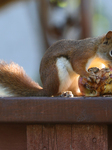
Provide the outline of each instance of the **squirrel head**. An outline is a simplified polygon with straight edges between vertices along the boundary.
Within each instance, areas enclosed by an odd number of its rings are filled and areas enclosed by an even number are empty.
[[[98,57],[99,57],[105,61],[106,62],[112,63],[112,31],[109,31],[106,35],[100,38],[100,44],[98,46],[97,53]]]

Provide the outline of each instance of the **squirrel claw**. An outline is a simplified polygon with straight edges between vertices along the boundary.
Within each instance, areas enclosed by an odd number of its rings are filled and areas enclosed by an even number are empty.
[[[87,81],[92,82],[91,78],[89,77],[87,77]]]
[[[94,75],[89,75],[91,76],[87,77],[87,81],[92,82],[96,82],[98,84],[100,82],[100,78],[99,80],[98,76]]]

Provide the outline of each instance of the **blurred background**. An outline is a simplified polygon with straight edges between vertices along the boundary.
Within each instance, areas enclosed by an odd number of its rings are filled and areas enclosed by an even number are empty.
[[[9,62],[13,61],[23,67],[27,74],[34,80],[40,83],[39,67],[41,59],[46,49],[52,44],[56,41],[62,39],[81,39],[92,36],[99,36],[109,31],[107,30],[112,30],[112,12],[111,14],[112,6],[112,1],[108,0],[50,0],[24,0],[20,1],[16,0],[0,0],[0,59]]]

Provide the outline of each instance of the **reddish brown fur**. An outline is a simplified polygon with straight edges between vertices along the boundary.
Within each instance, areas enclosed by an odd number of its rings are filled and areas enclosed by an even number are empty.
[[[11,94],[15,96],[32,96],[36,95],[37,92],[42,89],[39,85],[30,79],[25,73],[22,67],[18,66],[18,65],[13,63],[13,62],[9,64],[6,63],[2,61],[0,64],[0,85],[1,85],[5,88],[7,88],[7,91]]]
[[[53,44],[46,52],[43,58],[42,59],[40,67],[40,74],[43,85],[43,89],[36,83],[29,78],[25,73],[23,69],[17,65],[13,63],[9,64],[2,62],[0,64],[0,85],[1,85],[6,88],[9,92],[15,96],[48,96],[57,95],[61,93],[58,93],[60,85],[61,84],[59,79],[57,66],[56,65],[57,58],[65,57],[70,63],[75,73],[79,74],[80,75],[88,75],[88,72],[85,70],[88,60],[94,56],[99,57],[107,62],[111,62],[112,61],[112,57],[109,56],[109,52],[112,48],[112,31],[108,32],[106,36],[99,37],[95,38],[90,38],[82,40],[77,41],[71,40],[61,40]],[[106,41],[108,41],[108,44],[105,44]]]

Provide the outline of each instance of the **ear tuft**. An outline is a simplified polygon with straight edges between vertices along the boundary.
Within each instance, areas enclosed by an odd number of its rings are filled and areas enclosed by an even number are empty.
[[[108,39],[112,38],[112,31],[109,31],[106,35],[107,40]]]

